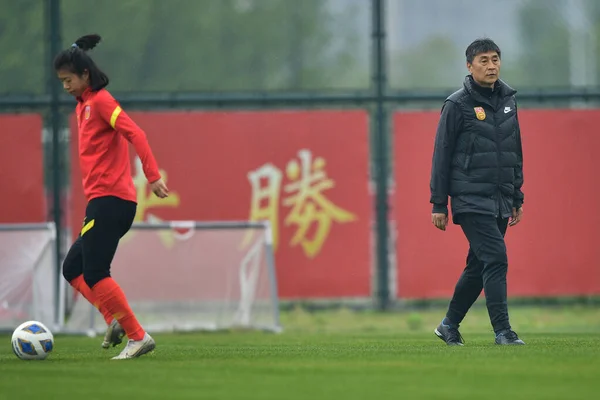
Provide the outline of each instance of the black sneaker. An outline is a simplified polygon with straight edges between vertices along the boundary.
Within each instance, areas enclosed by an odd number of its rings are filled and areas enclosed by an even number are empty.
[[[442,322],[434,331],[435,334],[449,346],[464,346],[464,341],[457,327],[451,325],[447,325]]]
[[[520,339],[514,331],[510,330],[504,330],[497,334],[495,339],[495,343],[499,345],[525,345],[525,342]]]

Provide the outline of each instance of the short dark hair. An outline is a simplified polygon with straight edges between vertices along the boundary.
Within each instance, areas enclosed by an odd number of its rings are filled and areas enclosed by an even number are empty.
[[[101,37],[97,33],[83,36],[76,40],[74,44],[68,49],[62,51],[56,55],[53,63],[55,71],[57,71],[65,69],[80,76],[87,70],[89,74],[90,86],[94,92],[106,87],[109,83],[109,78],[95,63],[91,57],[86,52],[94,48],[100,41]]]
[[[477,54],[493,51],[497,52],[498,55],[501,59],[501,52],[499,47],[492,39],[486,38],[479,38],[472,42],[467,48],[465,53],[467,62],[472,63]]]

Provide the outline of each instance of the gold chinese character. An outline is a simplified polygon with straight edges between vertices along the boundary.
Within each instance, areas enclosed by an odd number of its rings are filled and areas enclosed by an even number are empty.
[[[272,228],[273,242],[273,248],[276,249],[278,242],[278,225],[279,201],[282,178],[282,172],[270,162],[247,174],[252,189],[250,211],[250,215],[249,219],[252,221],[262,221],[269,220]],[[254,232],[250,229],[245,236],[242,243],[242,247],[246,247],[252,239]]]
[[[282,201],[284,206],[292,207],[284,222],[286,226],[296,225],[297,229],[290,243],[293,247],[300,243],[307,256],[312,258],[319,253],[330,231],[332,222],[344,223],[356,220],[356,216],[349,212],[337,206],[326,197],[323,192],[334,187],[336,183],[327,176],[325,169],[325,161],[322,157],[313,158],[309,150],[303,149],[298,152],[300,164],[295,160],[289,162],[286,169],[286,175],[292,182],[284,186],[284,191],[290,195]],[[308,233],[313,224],[317,224],[312,239],[308,237]]]
[[[161,222],[162,220],[148,211],[154,209],[160,207],[178,207],[180,203],[180,196],[175,192],[170,192],[169,197],[162,199],[155,196],[152,192],[148,190],[148,183],[143,171],[141,160],[136,156],[135,163],[135,174],[133,178],[134,183],[137,193],[137,209],[134,222],[141,222],[145,221],[152,222]],[[158,232],[161,240],[166,247],[171,247],[174,243],[174,235],[172,231],[162,230]],[[134,232],[130,231],[121,241],[126,241],[133,236]],[[167,182],[167,173],[163,170],[159,170],[164,181]]]

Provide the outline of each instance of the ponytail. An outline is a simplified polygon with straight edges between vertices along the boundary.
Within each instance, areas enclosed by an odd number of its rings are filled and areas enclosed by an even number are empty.
[[[101,41],[101,37],[96,34],[89,34],[81,37],[74,42],[71,47],[60,52],[54,59],[54,67],[55,71],[64,70],[64,69],[81,76],[87,71],[89,75],[90,87],[93,91],[98,91],[106,87],[109,83],[109,79],[107,75],[99,69],[93,60],[86,52],[93,49]]]
[[[101,37],[99,35],[95,34],[91,34],[89,35],[83,36],[76,40],[74,44],[71,46],[74,48],[78,48],[84,51],[85,52],[91,50],[101,41]]]

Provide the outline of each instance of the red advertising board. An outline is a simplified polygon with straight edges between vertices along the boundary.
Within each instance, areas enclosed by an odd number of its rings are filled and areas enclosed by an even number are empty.
[[[138,221],[177,220],[270,220],[273,227],[279,296],[287,299],[310,298],[365,297],[370,295],[371,287],[370,279],[371,265],[370,233],[372,205],[368,182],[368,114],[363,111],[279,111],[272,112],[134,112],[129,114],[145,131],[171,192],[169,199],[161,200],[149,194],[149,188],[134,159],[132,167],[138,191]],[[75,161],[72,176],[72,225],[75,233],[80,228],[85,208],[79,170]],[[77,140],[72,140],[72,156],[77,160]]]
[[[595,211],[600,192],[597,182],[598,160],[595,153],[600,146],[600,136],[594,128],[600,119],[600,110],[521,110],[519,114],[524,151],[525,202],[523,219],[520,224],[509,229],[506,236],[509,260],[509,294],[519,296],[545,296],[600,295],[600,248],[599,213]],[[456,281],[465,265],[468,244],[459,226],[453,225],[445,232],[435,229],[431,223],[431,206],[429,202],[429,185],[434,137],[440,112],[399,113],[394,114],[394,155],[396,186],[394,213],[397,223],[398,294],[403,298],[431,298],[451,296]]]
[[[2,184],[0,190],[1,205],[0,210],[0,223],[33,223],[46,221],[46,205],[44,191],[42,133],[42,119],[40,115],[34,114],[25,114],[11,115],[0,115],[0,180]]]

